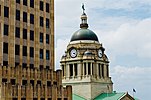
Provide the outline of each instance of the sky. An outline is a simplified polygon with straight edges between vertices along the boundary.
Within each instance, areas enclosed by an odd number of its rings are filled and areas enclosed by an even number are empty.
[[[106,53],[110,61],[110,75],[114,84],[114,90],[118,92],[129,92],[130,95],[133,95],[132,88],[136,89],[136,93],[134,93],[134,96],[142,100],[150,100],[151,90],[151,0],[55,0],[55,58],[56,60],[55,65],[58,70],[60,65],[59,61],[64,53],[73,33],[79,29],[80,17],[82,13],[82,9],[81,7],[83,2],[85,4],[86,14],[88,15],[88,19],[89,29],[96,33],[99,39],[99,42],[103,44]]]

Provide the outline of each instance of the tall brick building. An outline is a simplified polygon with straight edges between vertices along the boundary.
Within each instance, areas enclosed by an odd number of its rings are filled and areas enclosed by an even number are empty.
[[[62,72],[59,70],[55,72],[54,69],[54,0],[0,0],[0,100],[58,100],[71,100],[71,87],[67,86],[66,88],[62,87]]]

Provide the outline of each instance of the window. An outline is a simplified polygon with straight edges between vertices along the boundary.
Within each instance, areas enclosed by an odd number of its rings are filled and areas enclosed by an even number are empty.
[[[62,65],[62,75],[65,76],[65,74],[64,71],[65,73],[64,66],[65,65]]]
[[[30,64],[30,68],[33,69],[34,68],[34,64]]]
[[[51,86],[51,81],[47,81],[47,86],[51,87],[49,86]]]
[[[22,65],[23,68],[26,68],[27,66],[26,62],[25,64],[24,62]]]
[[[27,46],[23,46],[23,56],[27,56]]]
[[[73,76],[73,64],[69,64],[70,72],[70,76]]]
[[[27,39],[27,29],[23,29],[23,39]]]
[[[34,24],[34,15],[32,14],[30,14],[30,23],[33,24]]]
[[[46,18],[46,28],[49,28],[49,20],[50,19]]]
[[[20,20],[20,11],[18,10],[16,10],[16,20]]]
[[[91,63],[88,63],[88,75],[91,75]]]
[[[20,0],[15,0],[17,1],[15,2],[20,4]]]
[[[20,37],[20,28],[18,27],[16,27],[15,33],[15,37],[21,38]]]
[[[49,66],[46,66],[46,69],[49,69]]]
[[[40,49],[40,59],[43,59],[43,49]]]
[[[34,48],[32,47],[30,47],[30,57],[34,57]]]
[[[19,45],[15,45],[15,55],[19,55],[20,51],[20,46]]]
[[[23,22],[27,22],[27,12],[23,12]]]
[[[9,26],[5,24],[4,25],[4,35],[8,35],[9,30]]]
[[[43,1],[40,1],[40,10],[44,11],[43,10]]]
[[[0,6],[0,17],[1,15],[1,4]]]
[[[40,42],[43,43],[43,33],[40,33]]]
[[[109,77],[109,67],[108,69],[109,66],[108,65],[106,66],[107,70],[106,68],[107,72],[107,77]]]
[[[4,41],[3,46],[3,53],[7,53],[8,55],[8,43],[5,43]]]
[[[30,80],[30,83],[33,87],[34,85],[34,80]]]
[[[104,64],[102,64],[101,66],[102,70],[101,68],[102,72],[102,77],[104,77]]]
[[[34,42],[34,31],[32,30],[30,30],[30,40],[33,40]]]
[[[34,8],[34,0],[30,0],[30,7]]]
[[[86,64],[87,63],[84,63],[84,75],[86,75],[87,74],[86,69],[87,71]]]
[[[46,34],[46,43],[49,44],[49,34]]]
[[[11,84],[14,85],[15,85],[16,81],[15,83],[15,79],[11,79]]]
[[[75,76],[77,76],[78,69],[77,68],[77,64],[74,64],[74,68]]]
[[[15,62],[15,67],[16,67],[20,64],[18,62]]]
[[[41,71],[43,69],[43,65],[40,65],[39,68]],[[38,81],[37,80],[37,82],[38,82]]]
[[[46,50],[46,60],[49,60],[49,50]]]
[[[5,6],[4,7],[4,17],[9,17],[9,8]]]
[[[8,66],[8,61],[3,61],[3,66]]]
[[[40,17],[40,26],[44,27],[43,26],[43,21],[44,23],[43,18],[44,17]]]
[[[23,5],[26,5],[27,7],[27,0],[23,0]]]
[[[49,5],[50,4],[46,3],[46,12],[50,13],[49,12]]]

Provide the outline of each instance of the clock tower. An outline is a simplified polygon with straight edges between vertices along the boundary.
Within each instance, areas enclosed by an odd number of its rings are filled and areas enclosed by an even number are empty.
[[[87,18],[87,16],[83,9],[83,13],[81,16],[81,20],[80,29],[74,33],[68,45],[64,55],[62,57],[60,62],[61,64],[62,71],[63,77],[62,82],[63,80],[63,85],[72,85],[73,93],[84,98],[87,98],[87,100],[91,100],[95,98],[97,96],[102,93],[111,93],[113,90],[113,84],[109,75],[109,61],[105,53],[105,49],[102,44],[103,43],[100,43],[96,34],[92,31],[88,29]]]

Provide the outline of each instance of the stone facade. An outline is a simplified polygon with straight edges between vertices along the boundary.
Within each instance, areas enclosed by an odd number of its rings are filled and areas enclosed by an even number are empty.
[[[0,100],[71,100],[71,96],[72,90],[71,86],[63,87],[62,86],[62,79],[61,74],[62,76],[62,71],[60,70],[54,71],[47,69],[36,69],[24,68],[23,70],[22,66],[12,67],[0,66],[0,82],[1,80],[0,89]]]
[[[63,87],[62,84],[62,75],[60,70],[54,72],[54,0],[0,0],[0,100],[71,100],[72,98],[71,94],[72,90],[71,86]]]

